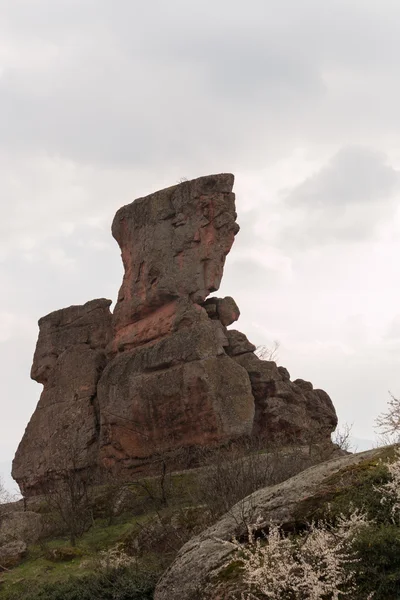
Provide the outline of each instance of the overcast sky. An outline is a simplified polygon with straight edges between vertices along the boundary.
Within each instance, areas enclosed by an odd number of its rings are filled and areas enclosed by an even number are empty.
[[[50,311],[98,297],[116,298],[123,273],[117,244],[109,234],[115,210],[138,197],[187,178],[226,171],[235,173],[238,217],[241,229],[227,263],[220,294],[234,296],[242,312],[238,326],[256,345],[280,341],[279,363],[287,367],[293,378],[305,378],[331,395],[341,422],[354,423],[353,434],[361,438],[374,438],[374,418],[386,405],[389,391],[400,394],[400,75],[400,1],[394,0],[93,0],[0,0],[0,404],[0,467],[5,473],[42,389],[28,378],[38,331],[37,320]]]

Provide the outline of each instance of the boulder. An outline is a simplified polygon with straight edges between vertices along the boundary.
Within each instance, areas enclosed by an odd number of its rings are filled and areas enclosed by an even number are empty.
[[[213,297],[206,300],[203,305],[210,319],[218,319],[223,326],[226,327],[239,319],[240,311],[234,299],[228,296],[229,297],[221,298]]]
[[[33,544],[37,542],[41,535],[43,530],[43,520],[42,515],[32,511],[19,511],[8,512],[0,518],[0,545],[4,545],[16,540],[21,540],[27,544]]]
[[[185,362],[152,372],[135,372],[136,354],[122,354],[112,361],[104,373],[99,386],[99,399],[101,415],[101,441],[100,456],[103,463],[108,466],[117,464],[126,468],[137,467],[148,457],[180,448],[195,446],[215,446],[240,436],[251,434],[254,416],[254,401],[246,371],[238,366],[232,359],[224,355]]]
[[[203,599],[202,593],[213,578],[232,556],[233,546],[225,543],[235,539],[244,539],[250,526],[255,532],[264,530],[272,523],[278,523],[287,528],[294,524],[299,517],[299,509],[305,501],[311,505],[314,497],[319,497],[326,481],[341,470],[379,456],[381,449],[375,449],[362,453],[334,459],[310,468],[278,485],[261,489],[236,505],[214,525],[193,538],[182,547],[173,563],[162,576],[155,590],[154,600],[168,600],[173,597],[182,600]]]
[[[235,356],[242,354],[252,353],[256,350],[256,346],[249,341],[246,335],[236,330],[228,330],[227,333],[229,344],[226,350],[227,354],[234,357]]]
[[[22,561],[25,556],[27,551],[27,547],[26,543],[21,540],[15,540],[0,546],[0,571],[10,569],[18,565]]]

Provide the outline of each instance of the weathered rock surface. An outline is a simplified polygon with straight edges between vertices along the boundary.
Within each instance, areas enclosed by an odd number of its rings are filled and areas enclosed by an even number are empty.
[[[337,418],[333,404],[329,396],[322,390],[314,390],[311,383],[300,380],[291,382],[288,370],[277,367],[275,362],[261,360],[254,353],[248,352],[234,356],[234,360],[248,372],[255,401],[255,414],[253,434],[263,437],[275,442],[292,443],[316,443],[329,439],[330,434],[335,428],[337,424]]]
[[[41,491],[43,482],[53,473],[71,468],[80,469],[90,467],[97,463],[97,446],[99,423],[97,400],[97,382],[106,363],[105,348],[111,337],[111,314],[109,308],[112,301],[101,299],[89,302],[82,306],[74,306],[51,313],[39,321],[40,332],[31,373],[32,378],[44,385],[38,405],[28,425],[13,462],[13,476],[19,484],[23,494],[30,495]]]
[[[25,511],[20,510],[16,511],[12,511],[1,516],[0,523],[0,547],[17,540],[21,540],[27,544],[36,543],[43,531],[43,522],[41,514],[31,511]]]
[[[102,299],[54,312],[39,321],[40,330],[31,376],[44,385],[42,395],[18,449],[13,466],[13,474],[25,495],[39,494],[49,476],[67,469],[92,469],[101,465],[125,471],[144,471],[154,455],[191,446],[217,446],[243,436],[255,436],[285,443],[326,442],[336,425],[335,410],[328,396],[300,379],[291,383],[288,371],[270,361],[262,361],[254,354],[255,346],[240,332],[227,329],[241,314],[233,298],[206,298],[220,286],[226,256],[238,231],[232,174],[219,174],[188,181],[136,200],[118,211],[113,221],[112,232],[120,247],[125,272],[113,315],[109,310],[110,301]]]
[[[310,468],[278,485],[259,490],[235,506],[215,524],[193,538],[182,547],[172,565],[164,574],[157,586],[154,596],[155,600],[167,600],[174,598],[185,600],[200,599],[207,585],[218,571],[229,559],[233,551],[233,546],[223,543],[246,536],[248,526],[262,532],[271,522],[289,526],[296,521],[299,506],[306,500],[310,502],[312,498],[320,494],[326,480],[342,469],[362,462],[379,455],[381,448],[368,451],[331,460]]]
[[[113,349],[144,343],[168,333],[172,330],[176,308],[176,299],[187,298],[196,304],[202,303],[210,293],[219,289],[226,256],[230,250],[239,227],[236,222],[235,197],[232,191],[234,179],[231,173],[200,178],[182,183],[139,199],[119,210],[113,220],[112,233],[120,246],[125,273],[113,316],[115,335]],[[152,331],[143,336],[143,328]],[[138,327],[137,322],[141,320],[143,324]],[[150,328],[149,321],[155,325]]]
[[[27,550],[27,544],[21,540],[16,540],[8,543],[4,545],[0,546],[0,571],[6,569],[10,569],[18,565],[22,560],[26,554]]]
[[[236,223],[235,201],[232,192],[233,176],[223,174],[183,183],[134,202],[118,211],[114,220],[112,231],[121,248],[125,274],[113,316],[114,336],[108,349],[112,358],[101,378],[98,394],[101,418],[100,457],[103,464],[137,468],[146,457],[179,447],[220,444],[236,437],[251,434],[254,420],[254,400],[246,371],[238,366],[223,350],[229,344],[224,325],[231,323],[240,315],[233,298],[212,299],[203,304],[207,296],[219,287],[226,255],[229,251],[239,227]],[[215,320],[211,319],[206,309],[207,304],[215,304]]]
[[[231,297],[219,298],[213,297],[206,300],[203,305],[207,313],[210,318],[219,320],[222,325],[226,327],[239,319],[240,311],[234,299]]]

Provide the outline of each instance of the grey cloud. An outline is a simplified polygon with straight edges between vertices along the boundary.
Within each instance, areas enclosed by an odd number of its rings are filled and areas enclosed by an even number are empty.
[[[46,247],[34,252],[29,260],[18,254],[4,263],[0,263],[0,286],[3,292],[2,310],[13,315],[25,315],[35,323],[39,318],[52,311],[73,304],[82,304],[95,297],[108,297],[115,302],[122,279],[123,270],[118,245],[112,238],[109,231],[92,234],[90,238],[86,229],[82,228],[67,238],[61,239],[56,243],[47,240]],[[18,281],[14,278],[18,273]]]
[[[340,241],[349,242],[366,240],[375,234],[378,228],[394,215],[396,210],[395,195],[400,189],[400,172],[389,165],[384,154],[363,147],[347,147],[340,150],[325,167],[285,194],[284,201],[290,212],[289,217],[292,221],[282,232],[281,237],[288,243],[303,246]]]
[[[387,158],[384,154],[365,148],[352,146],[343,148],[331,159],[330,163],[293,190],[286,197],[286,202],[292,207],[303,206],[314,209],[342,209],[350,204],[356,204],[363,205],[381,200],[390,203],[392,194],[400,187],[400,172],[387,165]]]
[[[387,53],[388,43],[399,54],[400,40],[394,34],[394,23],[400,23],[400,10],[393,6],[393,17],[379,29],[367,8],[374,4],[366,1],[362,10],[341,2],[327,10],[322,2],[254,2],[244,5],[228,3],[194,2],[190,8],[182,1],[140,3],[123,1],[116,6],[102,0],[77,2],[59,1],[55,10],[53,2],[42,0],[33,7],[27,2],[6,3],[9,27],[5,29],[7,44],[19,34],[26,55],[18,68],[6,67],[0,82],[0,124],[4,146],[12,149],[33,148],[88,163],[157,165],[183,162],[201,165],[210,161],[237,164],[257,164],[274,160],[291,145],[334,137],[349,128],[347,113],[351,113],[353,104],[351,90],[346,97],[346,109],[336,108],[332,115],[331,96],[335,92],[326,73],[360,68],[379,55],[379,65]],[[400,86],[381,96],[394,99],[390,115],[397,120]],[[41,63],[33,65],[35,50],[43,54]],[[383,118],[375,109],[368,122]],[[353,43],[355,30],[360,43]]]

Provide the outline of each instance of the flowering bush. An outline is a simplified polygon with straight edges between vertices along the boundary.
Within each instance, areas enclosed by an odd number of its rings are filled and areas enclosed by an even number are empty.
[[[120,544],[118,544],[112,548],[105,551],[100,551],[99,564],[100,569],[107,570],[114,570],[123,569],[135,566],[137,562],[136,558],[128,555],[124,552]]]
[[[377,500],[388,507],[385,518],[381,513],[367,515],[362,508],[364,502],[357,508],[350,508],[349,514],[326,520],[311,523],[303,532],[291,536],[284,533],[279,525],[271,524],[268,534],[255,538],[256,527],[249,530],[249,542],[244,546],[236,541],[223,543],[232,545],[235,551],[233,563],[231,559],[225,566],[239,564],[244,590],[241,594],[242,600],[268,599],[273,600],[341,600],[345,598],[362,598],[366,600],[373,598],[399,598],[392,595],[394,589],[398,590],[400,585],[397,558],[389,557],[391,547],[396,555],[400,540],[399,530],[400,522],[400,449],[396,449],[394,462],[379,463],[388,471],[389,480],[378,484],[370,483],[370,494],[377,494]]]
[[[354,589],[353,581],[354,571],[349,567],[358,560],[351,548],[351,542],[362,527],[366,527],[368,523],[364,514],[356,510],[347,518],[341,516],[334,528],[325,521],[310,524],[306,531],[296,537],[286,536],[278,525],[271,525],[267,537],[254,539],[253,531],[249,530],[249,544],[244,547],[236,541],[232,542],[243,568],[242,575],[247,590],[241,596],[247,600],[259,598],[297,600],[338,600],[350,595]]]

